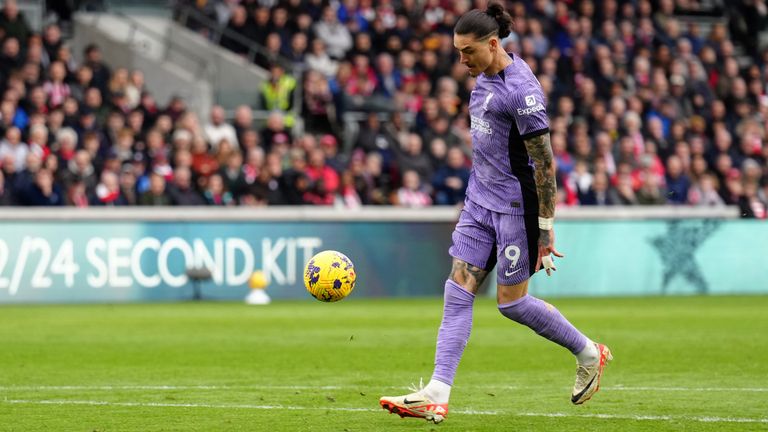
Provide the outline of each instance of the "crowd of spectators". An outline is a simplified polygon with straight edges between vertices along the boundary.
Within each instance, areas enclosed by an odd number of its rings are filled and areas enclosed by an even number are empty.
[[[333,205],[351,208],[369,204],[410,206],[453,205],[462,203],[471,167],[471,141],[466,107],[474,81],[459,62],[452,44],[452,29],[458,15],[484,2],[428,0],[342,0],[256,0],[196,1],[188,3],[230,30],[217,40],[223,47],[246,56],[248,50],[232,32],[266,47],[252,60],[269,70],[272,78],[256,89],[269,116],[264,125],[254,123],[250,106],[236,106],[230,120],[224,107],[214,106],[209,119],[199,119],[179,97],[159,107],[139,70],[112,69],[102,61],[98,45],[89,45],[81,62],[75,61],[56,24],[47,25],[41,35],[32,32],[9,0],[0,14],[0,79],[2,99],[0,106],[0,203],[7,205]],[[768,202],[768,50],[759,50],[756,33],[764,29],[768,12],[765,0],[727,1],[706,33],[695,17],[707,12],[703,2],[692,0],[532,0],[507,3],[515,21],[513,34],[503,41],[506,50],[518,53],[536,73],[547,95],[561,206],[670,204],[704,206],[738,205],[745,217],[766,218]],[[344,112],[365,113],[351,149],[342,146]],[[305,129],[296,135],[294,112],[300,115]],[[300,106],[295,106],[294,92],[301,91]]]

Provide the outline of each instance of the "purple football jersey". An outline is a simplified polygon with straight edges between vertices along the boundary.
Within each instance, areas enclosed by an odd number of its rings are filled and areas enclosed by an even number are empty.
[[[473,147],[473,164],[467,191],[467,198],[483,207],[496,212],[511,214],[538,214],[538,200],[533,174],[533,164],[529,157],[523,140],[549,132],[549,122],[546,112],[546,102],[540,84],[528,65],[517,55],[510,53],[513,62],[492,78],[481,73],[477,78],[475,87],[471,94],[469,109],[471,118],[471,132]]]

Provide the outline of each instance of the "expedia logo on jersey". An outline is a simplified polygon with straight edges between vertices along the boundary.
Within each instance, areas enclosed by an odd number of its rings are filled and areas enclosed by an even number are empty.
[[[489,122],[475,116],[471,114],[471,129],[482,133],[490,135],[492,132]]]
[[[542,103],[537,103],[534,95],[529,95],[525,97],[525,101],[527,108],[518,108],[517,111],[518,115],[530,115],[537,112],[546,110]]]

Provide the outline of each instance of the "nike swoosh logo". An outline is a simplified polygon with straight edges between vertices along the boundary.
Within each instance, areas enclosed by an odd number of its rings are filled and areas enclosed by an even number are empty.
[[[572,396],[572,402],[574,402],[580,399],[583,395],[591,386],[595,379],[597,378],[598,374],[596,374],[588,384],[581,392],[576,395]]]
[[[522,268],[518,268],[518,269],[513,271],[509,271],[509,270],[505,272],[505,276],[508,276],[506,277],[513,275],[519,271],[523,269]]]
[[[425,402],[422,400],[412,401],[412,400],[410,401],[406,398],[404,398],[403,402],[405,405],[412,404],[420,403]]]

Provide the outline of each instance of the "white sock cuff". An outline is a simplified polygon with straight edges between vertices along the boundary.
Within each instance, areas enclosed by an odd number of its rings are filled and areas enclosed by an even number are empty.
[[[577,362],[580,364],[588,364],[593,363],[599,360],[599,352],[595,343],[588,338],[587,337],[587,342],[583,350],[576,354]]]
[[[444,403],[448,403],[449,397],[450,397],[451,385],[445,383],[439,380],[431,379],[429,383],[424,387],[424,391],[426,395],[436,403],[442,404]]]

